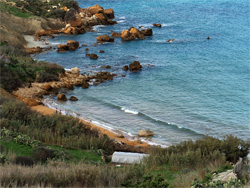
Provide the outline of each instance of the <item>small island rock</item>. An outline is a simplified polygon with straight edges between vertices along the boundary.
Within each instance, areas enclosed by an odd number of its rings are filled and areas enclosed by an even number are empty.
[[[153,136],[154,135],[153,131],[147,130],[141,130],[138,132],[138,136],[141,137],[146,137]]]

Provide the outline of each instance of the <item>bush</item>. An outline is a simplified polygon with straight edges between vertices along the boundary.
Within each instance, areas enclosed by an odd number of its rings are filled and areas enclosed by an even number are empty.
[[[54,19],[61,18],[59,19],[64,20],[65,14],[66,16],[66,11],[61,9],[54,9],[56,10],[52,10],[45,15],[47,17],[52,18],[56,18]]]
[[[59,80],[58,76],[51,74],[50,74],[46,72],[42,72],[41,74],[40,72],[38,79],[36,81],[40,83],[44,82],[59,81]]]
[[[52,149],[50,149],[46,147],[37,147],[34,151],[33,156],[36,161],[45,162],[49,159],[53,159],[55,156],[55,155]]]
[[[72,9],[68,9],[70,10],[65,14],[64,21],[68,23],[69,23],[74,20],[76,19],[77,11],[75,9],[71,8]]]
[[[24,166],[33,166],[34,165],[34,161],[32,157],[23,156],[20,156],[16,157],[16,164],[17,164]]]

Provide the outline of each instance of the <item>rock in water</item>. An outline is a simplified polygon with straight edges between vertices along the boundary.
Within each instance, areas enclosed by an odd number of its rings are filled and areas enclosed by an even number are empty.
[[[78,101],[78,98],[74,97],[76,96],[71,96],[69,100],[74,101]]]
[[[154,23],[153,26],[156,27],[162,27],[162,25],[160,23],[156,24],[158,23]]]
[[[153,131],[147,130],[141,130],[138,132],[138,136],[141,137],[146,137],[153,136],[154,135]]]
[[[73,40],[69,40],[67,43],[68,49],[69,50],[73,51],[77,49],[79,46],[79,42]]]
[[[139,71],[143,68],[142,67],[139,61],[135,61],[129,65],[129,70],[132,71]]]
[[[101,36],[97,36],[96,39],[98,43],[110,42],[114,42],[114,38],[111,37],[107,35],[103,35]]]
[[[73,68],[71,68],[71,73],[74,74],[79,74],[80,72],[79,68],[77,67]]]
[[[67,99],[65,95],[63,94],[58,94],[57,99],[61,101],[67,101]]]
[[[90,59],[98,59],[98,55],[94,54],[90,54]]]

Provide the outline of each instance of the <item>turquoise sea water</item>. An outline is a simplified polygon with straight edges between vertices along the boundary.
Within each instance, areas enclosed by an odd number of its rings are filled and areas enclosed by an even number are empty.
[[[198,0],[159,0],[155,1],[149,0],[79,0],[79,6],[84,7],[92,6],[97,3],[105,8],[113,8],[119,24],[112,26],[101,26],[93,27],[97,32],[90,32],[83,35],[71,36],[59,36],[49,41],[52,44],[66,43],[70,39],[78,41],[82,44],[88,44],[89,53],[97,53],[99,56],[98,60],[91,60],[85,56],[85,46],[73,52],[61,53],[51,52],[35,55],[36,59],[59,63],[66,68],[79,67],[82,72],[101,71],[100,65],[112,65],[111,72],[118,73],[118,75],[125,74],[125,78],[118,77],[113,80],[100,85],[91,87],[86,90],[79,88],[68,92],[67,96],[76,96],[80,101],[74,102],[58,103],[54,98],[46,99],[46,103],[64,110],[74,112],[83,118],[87,117],[104,125],[135,135],[141,129],[149,129],[154,131],[155,135],[151,141],[167,144],[173,144],[188,139],[196,139],[208,135],[220,138],[230,133],[246,140],[250,137],[250,77],[249,64],[250,58],[249,39],[250,13],[249,0]],[[120,32],[124,29],[128,29],[132,26],[136,27],[140,26],[151,27],[153,23],[161,23],[163,28],[153,28],[154,35],[143,40],[123,42],[117,37],[114,43],[98,44],[95,48],[92,44],[96,42],[96,36],[107,34],[111,35],[111,31]],[[121,67],[134,61],[139,60],[144,67],[142,72],[137,73],[124,72]],[[175,39],[174,43],[165,43],[169,39]],[[105,50],[104,54],[99,54],[98,50]],[[146,66],[152,64],[153,67]],[[209,36],[210,40],[205,39]]]

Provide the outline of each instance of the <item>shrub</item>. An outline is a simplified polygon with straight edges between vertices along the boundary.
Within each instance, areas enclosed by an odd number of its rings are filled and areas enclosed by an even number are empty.
[[[70,10],[65,14],[64,21],[68,23],[76,19],[77,11],[75,9],[71,8],[72,9],[68,9]]]
[[[53,159],[56,155],[54,154],[53,150],[46,147],[40,146],[41,147],[37,147],[34,151],[33,156],[36,161],[45,162],[49,159]]]
[[[24,156],[20,156],[16,157],[16,164],[18,164],[24,166],[33,166],[34,165],[34,161],[32,157]]]
[[[50,74],[46,72],[42,72],[41,74],[40,72],[38,79],[36,81],[40,83],[44,82],[59,81],[59,80],[58,76]]]
[[[45,15],[47,17],[52,18],[56,18],[54,19],[59,18],[63,20],[64,20],[65,14],[66,16],[66,11],[61,9],[54,9],[56,10],[52,10]]]

